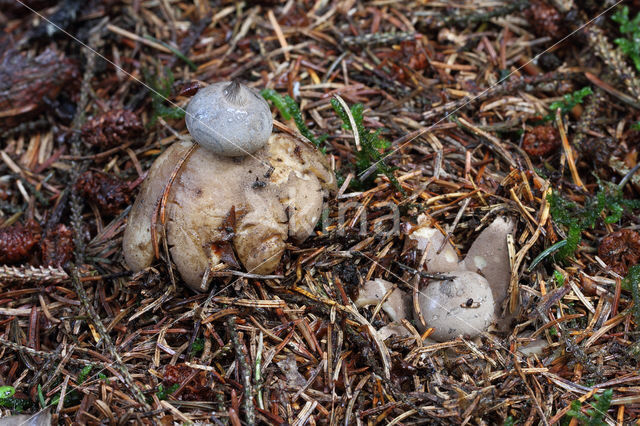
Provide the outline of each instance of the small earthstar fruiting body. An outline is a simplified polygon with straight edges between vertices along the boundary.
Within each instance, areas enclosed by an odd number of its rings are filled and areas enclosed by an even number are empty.
[[[459,258],[457,252],[451,244],[439,230],[428,225],[427,220],[425,216],[420,216],[418,220],[418,226],[409,236],[409,241],[415,241],[416,247],[419,253],[418,255],[424,258],[424,268],[427,272],[436,273],[443,273],[463,269],[459,262]]]
[[[493,298],[489,284],[486,279],[474,272],[464,271],[455,271],[447,273],[454,279],[430,281],[418,294],[418,301],[421,312],[428,327],[434,327],[434,332],[429,336],[437,341],[445,341],[453,339],[460,335],[470,338],[476,337],[488,328],[492,321],[494,313]],[[472,306],[467,308],[466,303],[470,299],[474,300]],[[418,320],[420,331],[426,331]]]
[[[199,90],[189,103],[186,109],[185,121],[190,134],[198,144],[216,154],[226,156],[243,156],[252,154],[266,143],[272,131],[272,117],[268,103],[254,90],[235,81],[215,83]]]
[[[206,291],[210,283],[205,278],[207,269],[215,270],[237,265],[235,254],[248,272],[255,274],[270,274],[278,267],[288,239],[300,243],[311,234],[321,214],[324,197],[337,189],[335,177],[324,156],[314,147],[286,134],[271,134],[272,118],[268,104],[253,90],[236,82],[215,83],[197,92],[187,107],[186,124],[197,145],[186,141],[175,143],[156,159],[148,173],[130,213],[123,239],[123,250],[126,263],[135,271],[150,267],[155,258],[164,219],[166,227],[166,240],[170,255],[185,283],[197,291]],[[156,217],[163,195],[165,200],[163,218]]]
[[[357,299],[355,302],[356,306],[361,307],[371,305],[376,305],[382,300],[387,292],[392,290],[389,296],[381,306],[382,310],[390,317],[392,321],[398,321],[410,317],[411,307],[411,300],[409,295],[405,292],[398,288],[394,288],[394,284],[383,279],[378,278],[366,282],[364,286],[360,291]]]

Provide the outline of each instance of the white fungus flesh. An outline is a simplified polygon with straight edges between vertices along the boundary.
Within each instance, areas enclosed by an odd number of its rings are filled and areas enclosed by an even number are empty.
[[[199,146],[184,163],[170,188],[166,206],[167,241],[171,257],[186,284],[199,291],[205,291],[209,284],[201,281],[207,268],[229,263],[234,251],[248,272],[259,274],[269,274],[278,267],[289,235],[297,242],[301,242],[311,234],[320,214],[323,198],[336,189],[335,178],[323,155],[314,148],[287,135],[275,134],[270,137],[267,144],[251,156],[234,158],[219,156]],[[175,166],[192,147],[192,143],[180,142],[169,147],[153,164],[130,213],[123,240],[125,262],[135,271],[151,266],[154,259],[151,228],[153,217]],[[158,239],[162,234],[159,218],[155,226]],[[299,180],[310,183],[301,191]]]
[[[478,273],[485,277],[490,284],[496,308],[496,312],[499,312],[500,307],[507,296],[511,277],[511,272],[507,241],[508,234],[512,234],[515,229],[515,222],[512,218],[497,217],[492,223],[481,232],[471,246],[464,260],[464,269]]]
[[[185,121],[190,134],[198,144],[216,154],[224,156],[244,156],[252,154],[265,145],[272,132],[272,117],[268,103],[262,98],[258,92],[240,83],[234,82],[218,82],[199,90],[189,103],[186,109]]]
[[[404,338],[412,336],[411,332],[399,322],[394,321],[378,329],[377,332],[380,340],[384,341],[391,337],[400,338]]]
[[[420,217],[418,222],[419,226],[409,234],[409,239],[415,241],[416,247],[418,251],[418,255],[424,258],[423,268],[428,272],[437,273],[441,273],[453,271],[461,269],[459,263],[459,258],[456,251],[444,234],[437,229],[428,225],[425,217]]]
[[[475,272],[463,271],[454,271],[446,273],[453,279],[431,281],[418,293],[418,301],[421,312],[428,327],[433,327],[434,330],[430,337],[440,342],[454,339],[460,335],[469,338],[476,337],[486,330],[491,323],[494,315],[494,302],[490,286],[486,279]],[[422,331],[425,331],[420,322],[416,321]]]
[[[398,321],[410,317],[411,307],[411,298],[407,293],[398,288],[394,288],[394,284],[381,278],[377,278],[366,282],[360,291],[357,299],[355,302],[356,306],[361,307],[372,305],[377,305],[384,297],[389,290],[393,290],[381,307],[384,312],[390,317],[392,321]]]

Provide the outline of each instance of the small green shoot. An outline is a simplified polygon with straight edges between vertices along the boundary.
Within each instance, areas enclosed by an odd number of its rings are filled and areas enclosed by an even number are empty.
[[[173,393],[179,388],[179,383],[176,383],[166,389],[164,387],[162,384],[158,385],[158,392],[156,392],[157,397],[161,400],[165,400]]]
[[[272,89],[265,89],[261,91],[261,95],[267,100],[272,102],[276,107],[278,109],[284,120],[288,120],[293,119],[300,133],[317,147],[320,148],[324,141],[327,139],[328,135],[322,135],[316,138],[307,126],[298,105],[293,98],[288,95],[282,96]]]
[[[628,6],[624,6],[617,11],[611,18],[620,25],[619,29],[621,34],[626,35],[626,38],[618,38],[614,41],[620,48],[633,62],[636,70],[640,71],[640,12],[632,19],[629,18],[629,10]]]
[[[579,400],[576,400],[571,403],[571,407],[566,416],[569,418],[575,418],[581,424],[589,426],[604,426],[607,424],[604,420],[606,414],[610,406],[613,392],[610,388],[599,394],[594,395],[595,403],[592,404],[593,408],[588,409],[583,414],[582,409],[582,405]]]
[[[93,368],[93,365],[88,365],[84,367],[83,368],[78,375],[77,380],[77,384],[79,385],[83,383],[86,380],[90,373]]]
[[[640,131],[640,121],[635,123],[630,126],[630,129],[636,131]]]
[[[202,338],[197,338],[193,343],[191,350],[191,356],[195,356],[196,355],[204,350],[204,339]]]
[[[16,391],[14,387],[10,386],[0,386],[0,406],[14,410],[18,412],[22,412],[27,408],[31,406],[31,402],[28,400],[16,398],[14,396]]]
[[[541,252],[531,263],[528,269],[531,271],[543,260],[550,255],[559,250],[563,247],[567,245],[567,239],[559,241]]]
[[[264,89],[260,92],[264,99],[273,103],[279,111],[282,116],[283,120],[291,120],[291,115],[289,109],[283,97],[274,90],[272,89]]]
[[[576,105],[581,104],[586,96],[593,94],[593,90],[588,86],[569,94],[564,95],[563,100],[554,102],[549,106],[550,111],[551,111],[548,115],[544,117],[543,121],[551,121],[555,119],[557,109],[560,108],[562,114],[568,114]]]
[[[565,286],[564,285],[565,279],[563,275],[563,274],[556,270],[554,270],[554,278],[556,281],[559,287]]]
[[[384,161],[384,151],[391,147],[390,142],[380,136],[381,129],[372,131],[364,126],[363,121],[363,116],[364,106],[360,103],[355,104],[349,109],[352,115],[357,129],[352,129],[351,123],[347,114],[338,100],[333,98],[331,104],[334,110],[343,123],[342,127],[347,130],[357,132],[360,139],[361,150],[355,152],[356,158],[356,170],[358,175],[364,172],[375,164],[378,171],[386,176],[395,187],[399,191],[404,194],[404,191],[393,174],[393,168],[387,165]]]
[[[515,420],[512,416],[508,416],[504,421],[503,426],[514,426],[515,424]]]
[[[89,376],[94,365],[87,365],[79,372],[77,377],[76,382],[78,386],[82,384]],[[65,395],[64,405],[68,406],[79,400],[80,395],[75,389]],[[49,405],[55,406],[59,403],[60,397],[60,393],[57,393],[52,399]]]
[[[42,391],[42,386],[39,384],[38,383],[37,389],[37,393],[38,399],[40,406],[41,409],[44,409],[46,406],[46,401],[44,395]]]
[[[184,118],[185,113],[184,109],[177,107],[170,107],[166,105],[166,100],[170,97],[174,80],[172,72],[167,68],[165,71],[166,76],[153,75],[143,69],[143,74],[146,82],[153,90],[150,91],[152,102],[152,107],[154,112],[149,124],[150,125],[154,125],[157,120],[157,117],[161,117],[171,119],[179,119]]]

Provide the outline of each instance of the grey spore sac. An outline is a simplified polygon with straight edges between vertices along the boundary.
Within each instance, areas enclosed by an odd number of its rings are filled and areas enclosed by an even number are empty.
[[[215,83],[199,90],[189,103],[187,107],[185,120],[189,132],[199,145],[219,155],[232,157],[252,154],[260,148],[265,145],[272,131],[272,117],[268,103],[254,90],[236,81]]]

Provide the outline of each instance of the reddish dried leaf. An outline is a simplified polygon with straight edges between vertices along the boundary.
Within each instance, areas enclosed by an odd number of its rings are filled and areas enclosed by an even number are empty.
[[[0,228],[0,263],[5,264],[11,264],[21,262],[29,258],[41,237],[41,230],[39,225],[33,220],[29,220],[25,226],[19,223],[9,227],[4,228]]]
[[[132,111],[121,109],[106,112],[86,122],[82,129],[82,136],[83,140],[91,145],[98,146],[104,149],[121,145],[134,139],[140,136],[144,129],[140,120]]]
[[[19,124],[24,118],[39,112],[44,104],[44,97],[52,100],[56,98],[62,88],[69,83],[78,79],[79,73],[75,63],[68,59],[62,54],[50,47],[35,58],[29,57],[12,50],[5,52],[0,59],[0,127],[10,127]]]
[[[168,388],[176,384],[180,385],[196,372],[195,377],[188,382],[179,393],[172,396],[182,400],[195,401],[211,401],[215,394],[208,383],[206,371],[196,370],[183,364],[167,365],[165,369],[165,374],[163,380],[163,384]]]
[[[626,275],[630,267],[638,263],[640,259],[640,234],[634,230],[624,229],[607,235],[601,242],[598,251],[599,257],[615,272],[622,276]]]
[[[109,175],[100,172],[90,171],[86,171],[81,175],[76,183],[75,188],[78,192],[96,204],[101,211],[107,214],[115,214],[119,212],[122,207],[130,203],[130,189],[126,183]]]
[[[529,7],[524,12],[524,17],[528,20],[534,31],[539,36],[548,36],[554,39],[558,39],[565,35],[566,32],[562,16],[556,8],[544,1],[538,0],[532,0]]]
[[[63,224],[58,224],[53,230],[48,232],[41,242],[42,260],[43,264],[47,266],[61,267],[71,260],[74,246],[73,244],[72,231]]]
[[[378,56],[384,59],[378,67],[380,69],[389,68],[393,77],[398,81],[406,82],[410,75],[406,70],[410,69],[417,72],[422,72],[429,67],[427,52],[420,37],[412,40],[405,40],[400,43],[400,49],[387,52],[383,52]]]
[[[523,148],[530,156],[543,156],[548,154],[557,148],[561,143],[559,133],[555,127],[551,125],[541,125],[533,128],[531,132],[526,133],[523,142]]]

